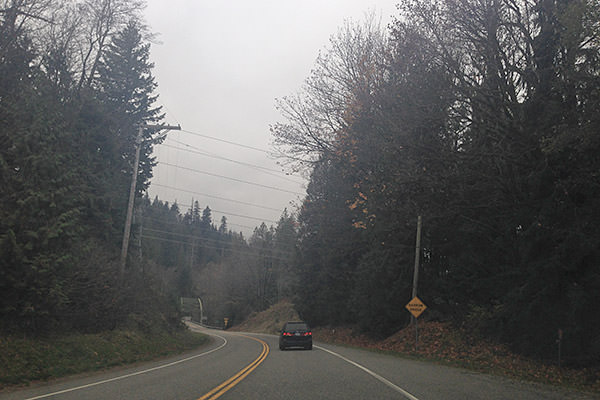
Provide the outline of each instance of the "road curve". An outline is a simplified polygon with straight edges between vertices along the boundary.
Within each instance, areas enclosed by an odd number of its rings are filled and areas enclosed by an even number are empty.
[[[395,356],[357,349],[315,343],[314,350],[273,351],[266,362],[250,378],[227,394],[223,399],[290,399],[307,398],[330,399],[398,399],[421,400],[504,400],[508,399],[531,400],[599,399],[599,396],[534,384],[521,383],[513,380],[430,363],[403,359]],[[277,336],[254,334],[267,342],[274,349],[277,345]]]
[[[442,400],[484,399],[489,400],[513,398],[526,400],[549,399],[599,399],[597,396],[523,383],[462,370],[365,351],[315,343],[313,351],[295,350],[279,351],[276,335],[246,334],[207,330],[193,325],[194,330],[200,330],[213,336],[211,343],[198,351],[169,359],[80,378],[72,378],[0,395],[0,400],[17,399],[178,399],[186,400],[245,399],[290,399],[307,398],[330,399],[377,399]]]
[[[130,400],[143,399],[177,399],[198,400],[233,377],[248,366],[257,364],[257,358],[265,355],[265,348],[268,352],[269,347],[260,340],[243,335],[232,335],[221,331],[209,332],[212,337],[211,343],[194,352],[154,362],[141,364],[135,367],[121,368],[80,378],[70,378],[36,386],[28,389],[5,393],[0,393],[0,400],[17,399],[27,400],[48,399],[91,399],[126,399]],[[217,398],[212,395],[205,400]]]

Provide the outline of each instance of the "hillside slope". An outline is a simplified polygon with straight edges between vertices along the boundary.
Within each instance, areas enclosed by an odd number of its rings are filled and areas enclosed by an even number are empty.
[[[290,301],[284,300],[272,306],[266,310],[258,313],[252,313],[246,321],[232,328],[232,330],[259,333],[278,334],[286,321],[296,321],[301,319]]]

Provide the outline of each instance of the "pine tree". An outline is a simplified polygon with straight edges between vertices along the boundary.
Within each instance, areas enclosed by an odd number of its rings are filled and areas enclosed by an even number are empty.
[[[131,171],[134,160],[136,141],[139,125],[160,123],[163,118],[160,107],[155,105],[158,96],[154,93],[157,85],[151,72],[154,65],[149,61],[150,51],[150,44],[144,42],[142,34],[142,27],[137,21],[131,20],[123,30],[116,35],[99,63],[97,76],[94,85],[98,91],[98,96],[105,104],[108,112],[113,114],[112,129],[118,138],[119,149],[126,163],[122,171]],[[152,176],[152,169],[155,164],[155,159],[152,155],[153,145],[162,141],[155,129],[144,129],[141,146],[140,161],[137,185],[138,194],[146,189]]]
[[[208,232],[212,227],[212,212],[209,206],[208,206],[202,211],[202,216],[200,220],[200,224],[201,228],[204,233]]]

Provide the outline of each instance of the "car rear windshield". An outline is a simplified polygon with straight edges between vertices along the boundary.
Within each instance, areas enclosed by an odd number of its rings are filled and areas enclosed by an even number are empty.
[[[285,330],[288,331],[305,331],[309,330],[307,324],[303,323],[287,323],[285,327]]]

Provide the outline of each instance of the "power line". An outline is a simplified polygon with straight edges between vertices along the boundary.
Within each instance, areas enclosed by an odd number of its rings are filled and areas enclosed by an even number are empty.
[[[278,221],[263,218],[245,215],[237,214],[225,211],[216,210],[209,207],[211,211],[216,213],[223,214],[227,216],[232,215],[230,216],[235,216],[243,218],[255,220],[263,222],[267,222],[278,223]],[[170,203],[172,204],[177,203],[177,205],[186,208],[190,209],[194,206],[186,204],[182,204],[175,202]]]
[[[200,237],[196,235],[185,234],[179,233],[160,230],[149,228],[143,228],[143,232],[147,232],[148,231],[156,233],[161,233],[170,235],[183,237],[190,238],[194,241],[192,242],[187,242],[190,243],[194,243],[195,241],[206,242],[211,242],[220,244],[225,243],[225,242],[214,239]]]
[[[179,191],[197,195],[208,197],[216,199],[228,201],[244,205],[275,211],[281,212],[282,210],[275,208],[245,202],[233,199],[226,198],[198,192],[182,189],[170,186],[160,184],[156,183],[152,183],[151,185],[165,188]]]
[[[160,219],[148,217],[149,216],[145,216],[142,218],[147,219],[164,224],[173,225],[177,225],[182,224],[182,221],[165,221]],[[231,223],[227,220],[227,226],[235,226],[249,229],[253,229],[252,230],[256,228],[256,226],[241,225],[239,224]]]
[[[183,132],[197,136],[229,144],[249,149],[261,152],[268,154],[270,153],[268,150],[251,146],[235,142],[222,139],[207,135],[201,134],[199,133],[186,130],[180,130]]]
[[[188,227],[181,221],[167,221],[163,219],[155,218],[150,217],[146,215],[146,216],[142,217],[146,220],[154,221],[163,225],[176,225],[184,227]],[[227,221],[227,226],[235,226],[249,229],[253,230],[257,228],[255,225],[254,227],[250,226],[237,224]],[[284,234],[280,233],[276,233],[276,236],[284,238],[296,238],[296,234],[290,234],[286,233]],[[239,233],[237,232],[231,231],[234,233]],[[143,228],[146,229],[151,229],[149,228]]]
[[[149,231],[157,233],[160,233],[177,236],[191,238],[194,242],[188,242],[193,243],[196,241],[205,242],[211,242],[219,245],[223,244],[227,244],[228,242],[216,239],[207,238],[199,237],[195,235],[177,233],[149,228],[145,228],[144,231]],[[270,249],[271,251],[281,253],[279,254],[291,255],[291,253],[287,252],[277,249]],[[260,248],[254,247],[248,244],[247,243],[248,249],[257,250],[261,250]]]
[[[235,216],[239,217],[244,218],[261,221],[262,222],[269,222],[278,223],[278,221],[261,218],[236,214],[228,212],[211,209],[211,211],[222,214],[227,215]]]
[[[232,223],[231,224],[228,220],[227,222],[227,226],[232,225],[230,226],[235,226],[248,229],[252,229],[253,230],[257,228],[256,226],[252,227],[251,226],[243,225]]]
[[[164,162],[160,162],[160,164],[193,172],[225,179],[256,186],[287,193],[299,195],[301,196],[305,194],[296,192],[275,187],[247,181],[235,178],[225,176],[195,169],[179,166],[172,164]]]
[[[257,254],[249,249],[245,251],[229,248],[230,249],[225,249],[218,247],[205,245],[204,248],[219,250],[223,250],[227,252],[240,254],[245,256],[256,257],[260,258],[265,257],[265,255]],[[158,237],[146,235],[141,235],[142,238],[146,239],[150,239],[168,242],[181,244],[188,245],[192,245],[192,243],[188,241],[182,241],[174,239],[169,239]],[[278,257],[274,256],[268,257],[272,260],[285,261],[289,261],[289,258]],[[294,255],[290,254],[289,256],[291,257]],[[278,252],[274,251],[276,253]]]
[[[226,161],[237,164],[256,169],[269,175],[298,184],[302,184],[304,183],[287,177],[288,176],[296,176],[298,175],[291,174],[278,170],[262,166],[252,164],[232,159],[208,152],[202,150],[196,147],[174,139],[169,138],[168,140],[189,148],[182,148],[163,143],[158,145],[161,146],[183,151],[208,157]],[[287,176],[280,176],[285,175]]]
[[[160,230],[149,228],[144,228],[143,231],[145,232],[149,231],[155,233],[161,233],[169,235],[177,236],[189,238],[193,241],[187,242],[191,244],[197,242],[211,242],[214,244],[225,244],[229,243],[221,240],[200,237],[196,235],[185,234],[179,233]]]
[[[227,161],[239,164],[261,170],[269,171],[277,173],[284,174],[282,171],[262,166],[246,163],[236,160],[232,159],[212,153],[204,151],[197,147],[174,139],[168,139],[168,140],[178,144],[187,148],[178,147],[164,143],[159,144],[159,146],[172,148],[178,150],[185,151],[190,153],[197,154],[208,157]]]

